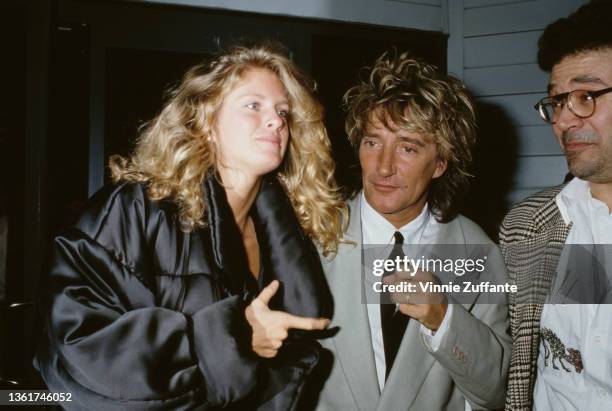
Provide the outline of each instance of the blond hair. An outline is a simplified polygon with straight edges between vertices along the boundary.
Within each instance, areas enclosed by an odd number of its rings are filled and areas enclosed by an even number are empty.
[[[469,169],[472,159],[472,149],[476,140],[475,109],[463,83],[456,79],[439,71],[437,67],[419,59],[412,58],[406,53],[399,54],[395,51],[385,53],[377,59],[372,67],[366,67],[360,83],[345,92],[344,101],[347,114],[345,126],[351,144],[358,150],[362,137],[367,133],[373,113],[388,129],[391,122],[394,126],[411,132],[417,132],[436,144],[438,156],[447,161],[447,169],[441,177],[432,180],[429,190],[428,203],[430,209],[440,222],[448,222],[458,214],[458,199],[466,191],[470,176]]]
[[[302,228],[322,249],[324,254],[336,252],[348,213],[335,182],[330,143],[323,122],[323,108],[314,96],[314,84],[286,55],[279,45],[270,43],[251,46],[235,46],[213,58],[209,62],[195,66],[186,73],[181,83],[170,95],[160,114],[149,123],[139,137],[134,153],[128,158],[113,155],[109,163],[113,181],[147,182],[149,197],[153,200],[169,199],[177,205],[180,220],[184,230],[189,231],[206,225],[206,205],[203,199],[203,180],[214,174],[217,162],[216,152],[211,138],[216,122],[216,116],[225,95],[236,85],[247,70],[254,68],[265,68],[276,74],[286,89],[290,106],[288,125],[290,133],[289,146],[282,165],[277,172],[277,177],[287,193]]]

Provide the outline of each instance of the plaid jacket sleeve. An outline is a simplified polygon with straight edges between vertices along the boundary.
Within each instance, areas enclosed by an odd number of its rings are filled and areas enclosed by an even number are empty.
[[[542,301],[546,294],[558,260],[558,256],[569,230],[563,221],[555,200],[556,196],[564,186],[558,186],[539,192],[524,200],[510,211],[503,221],[499,236],[500,246],[508,271],[510,283],[517,285],[519,292],[511,294],[509,311],[511,332],[513,343],[508,380],[506,403],[506,410],[531,410],[533,403],[533,392],[536,376],[536,362],[538,357],[540,320],[543,306]]]

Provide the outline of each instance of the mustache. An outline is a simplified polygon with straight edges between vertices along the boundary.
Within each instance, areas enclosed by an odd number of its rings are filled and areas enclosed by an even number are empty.
[[[564,144],[573,143],[594,143],[598,141],[600,137],[594,132],[583,132],[569,131],[565,131],[562,136],[562,140]]]

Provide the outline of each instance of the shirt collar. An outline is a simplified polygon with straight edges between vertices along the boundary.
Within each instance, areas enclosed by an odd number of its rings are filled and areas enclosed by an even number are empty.
[[[395,231],[400,231],[404,238],[404,243],[409,244],[415,244],[420,243],[421,236],[431,218],[427,202],[418,216],[407,224],[398,229],[372,207],[367,201],[363,190],[360,195],[362,200],[360,201],[363,239],[363,243],[368,244],[388,244],[394,242],[394,235]]]
[[[559,193],[555,200],[566,225],[571,222],[584,221],[588,221],[588,216],[593,213],[597,215],[607,216],[609,213],[607,205],[601,201],[592,197],[588,181],[583,180],[575,176]]]

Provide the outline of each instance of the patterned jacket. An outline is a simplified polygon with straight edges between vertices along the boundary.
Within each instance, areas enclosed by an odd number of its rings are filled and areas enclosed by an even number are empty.
[[[538,357],[540,340],[540,321],[544,300],[557,265],[562,248],[572,225],[566,225],[557,206],[555,199],[557,194],[562,190],[563,185],[546,189],[527,198],[510,211],[503,221],[500,233],[500,246],[508,270],[510,281],[518,286],[518,292],[510,296],[510,320],[513,343],[508,381],[506,404],[506,410],[531,410],[533,402],[533,393],[536,376],[536,362]]]

